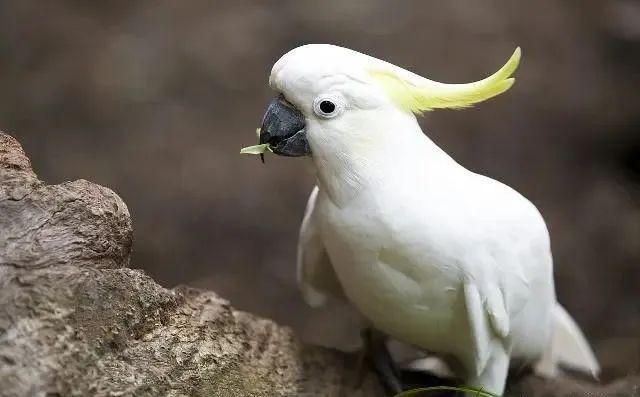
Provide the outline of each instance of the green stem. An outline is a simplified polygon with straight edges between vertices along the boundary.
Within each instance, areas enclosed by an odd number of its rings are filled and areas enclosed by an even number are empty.
[[[417,396],[423,392],[440,391],[457,391],[471,393],[478,397],[501,397],[496,395],[480,389],[469,387],[462,387],[440,386],[436,386],[434,387],[430,387],[414,389],[403,392],[396,395],[393,397],[410,397]]]

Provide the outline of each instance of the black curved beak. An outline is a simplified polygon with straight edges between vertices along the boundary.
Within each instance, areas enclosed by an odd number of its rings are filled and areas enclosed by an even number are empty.
[[[273,153],[285,156],[295,157],[309,155],[312,153],[308,143],[305,131],[304,115],[290,103],[281,95],[270,102],[262,121],[259,139],[260,144],[268,143]]]

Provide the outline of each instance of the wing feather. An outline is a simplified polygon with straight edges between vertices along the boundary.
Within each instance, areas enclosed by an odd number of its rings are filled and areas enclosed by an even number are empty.
[[[344,293],[338,280],[323,243],[318,226],[315,213],[315,209],[318,192],[317,185],[313,190],[309,198],[300,230],[297,254],[297,282],[306,303],[312,307],[320,307],[325,305],[329,297],[344,298]]]

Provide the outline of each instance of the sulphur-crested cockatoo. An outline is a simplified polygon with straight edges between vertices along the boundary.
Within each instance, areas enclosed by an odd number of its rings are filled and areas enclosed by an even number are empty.
[[[322,305],[330,295],[343,295],[376,330],[400,341],[443,357],[469,385],[499,394],[503,392],[510,360],[535,364],[539,373],[554,375],[559,362],[597,375],[600,367],[579,327],[556,301],[549,236],[545,223],[535,206],[515,190],[495,180],[470,171],[456,162],[423,133],[415,116],[435,108],[462,109],[500,94],[511,88],[521,52],[518,48],[505,65],[490,77],[470,84],[445,84],[429,80],[394,65],[351,50],[331,45],[304,45],[282,56],[272,68],[269,83],[279,94],[265,114],[258,139],[274,153],[286,156],[310,156],[317,176],[317,186],[310,196],[299,236],[298,279],[305,300],[312,306]]]

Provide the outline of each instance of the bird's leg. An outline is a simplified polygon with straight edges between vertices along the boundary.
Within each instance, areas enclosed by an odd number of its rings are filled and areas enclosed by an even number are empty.
[[[369,346],[368,342],[364,337],[364,331],[362,332],[363,340],[363,345],[357,354],[356,365],[355,387],[360,388],[364,380],[366,371],[365,364],[366,357],[369,351]]]
[[[365,347],[368,351],[372,359],[373,365],[381,383],[387,394],[393,396],[403,391],[402,382],[401,383],[399,372],[387,348],[386,341],[386,336],[374,329],[370,328],[364,330],[362,334],[365,343]]]

